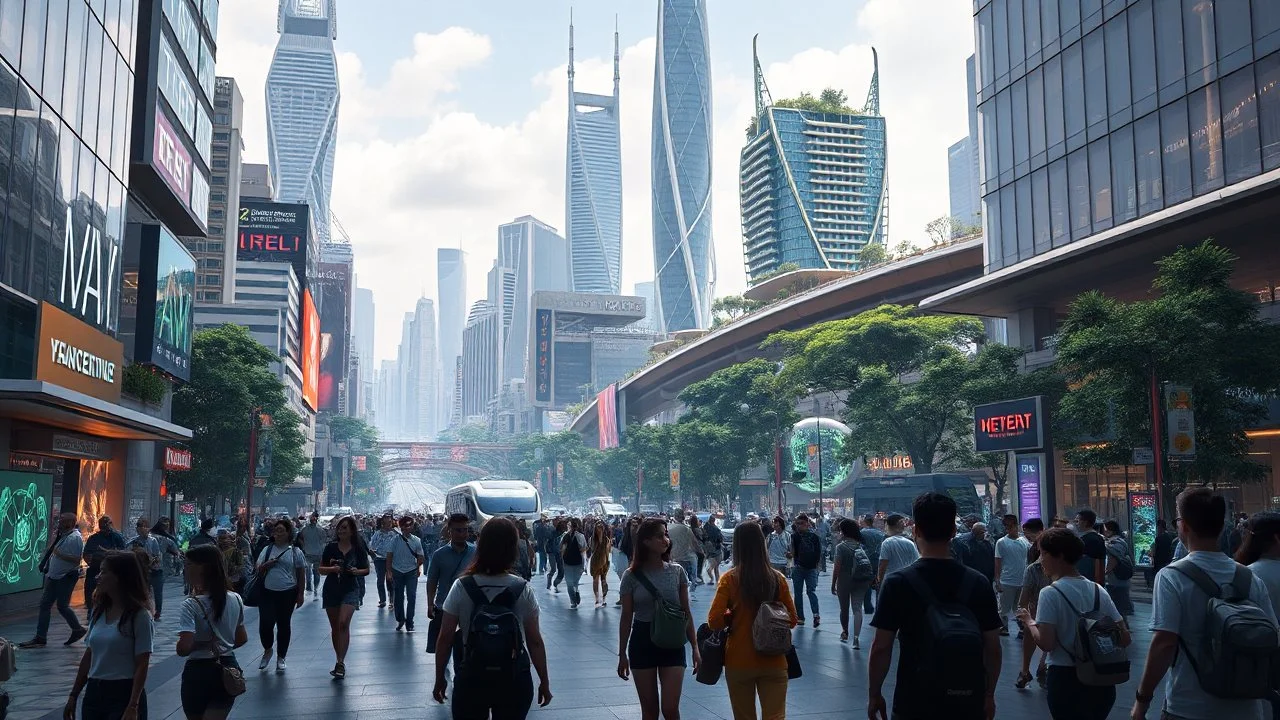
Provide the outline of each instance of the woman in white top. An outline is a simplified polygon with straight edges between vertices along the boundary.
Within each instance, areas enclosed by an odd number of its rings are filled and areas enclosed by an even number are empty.
[[[786,530],[786,521],[780,516],[776,516],[773,520],[773,532],[766,537],[766,546],[770,565],[787,577],[791,576],[788,568],[791,539],[790,533]]]
[[[1235,557],[1236,561],[1247,566],[1266,586],[1275,612],[1280,618],[1280,512],[1266,511],[1254,514],[1248,521],[1242,544]]]
[[[1080,576],[1076,566],[1084,552],[1084,543],[1075,533],[1063,528],[1054,528],[1044,532],[1039,538],[1040,560],[1046,575],[1054,581],[1040,593],[1035,620],[1025,608],[1018,609],[1018,617],[1039,648],[1048,653],[1047,698],[1050,715],[1055,720],[1106,720],[1116,700],[1116,686],[1085,686],[1077,677],[1074,661],[1069,650],[1076,645],[1077,628],[1081,613],[1091,612],[1096,605],[1102,615],[1115,621],[1121,629],[1119,644],[1127,648],[1131,642],[1129,630],[1109,595],[1094,581]]]
[[[222,554],[212,544],[190,548],[186,556],[186,580],[193,592],[182,604],[176,655],[187,658],[181,677],[181,700],[184,713],[189,720],[222,720],[229,715],[235,698],[226,692],[222,677],[223,666],[240,668],[233,651],[247,643],[248,637],[244,624],[244,607],[240,595],[229,591]]]
[[[452,656],[454,665],[453,718],[521,718],[526,717],[534,698],[530,664],[540,677],[536,700],[544,708],[551,700],[545,644],[540,631],[538,603],[529,583],[510,572],[516,561],[518,532],[514,523],[507,518],[497,517],[487,521],[481,529],[471,566],[455,581],[445,599],[435,657],[435,681],[433,696],[438,703],[445,703],[447,684],[445,670]],[[520,647],[513,656],[504,651],[505,661],[472,655],[482,651],[468,646],[474,637],[493,633],[470,634],[473,619],[478,608],[489,614],[488,627],[503,627],[503,618],[514,616]]]
[[[306,559],[301,550],[292,545],[293,525],[289,519],[279,519],[273,527],[273,543],[263,549],[256,561],[256,573],[263,576],[262,599],[259,608],[259,637],[264,650],[257,669],[266,670],[275,651],[276,655],[276,674],[283,674],[287,668],[286,658],[291,638],[291,620],[293,611],[304,603]]]
[[[145,685],[153,646],[154,622],[149,605],[148,586],[139,563],[131,551],[108,552],[102,563],[84,652],[63,715],[70,720],[75,717],[77,698],[85,690],[81,711],[85,718],[114,717],[123,720],[147,720],[147,704]]]

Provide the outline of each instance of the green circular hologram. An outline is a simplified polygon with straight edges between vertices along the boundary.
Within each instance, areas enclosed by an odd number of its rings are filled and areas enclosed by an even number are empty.
[[[816,454],[811,464],[809,457],[809,445],[815,445],[820,452],[821,460],[822,490],[834,488],[849,477],[852,467],[839,461],[844,446],[851,433],[850,427],[836,420],[824,417],[803,419],[792,427],[788,446],[792,468],[796,471],[805,472],[806,476],[795,483],[800,489],[812,493],[819,492],[818,472],[819,464]]]

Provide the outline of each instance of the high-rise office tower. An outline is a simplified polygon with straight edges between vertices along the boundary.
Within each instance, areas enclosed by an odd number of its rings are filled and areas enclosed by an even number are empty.
[[[524,378],[531,319],[530,305],[533,292],[539,290],[567,291],[569,287],[567,242],[555,229],[531,216],[523,216],[499,227],[498,257],[490,281],[491,300],[502,313],[502,334],[500,347],[503,353],[500,383]]]
[[[276,187],[269,164],[243,163],[240,170],[240,176],[239,197],[266,200],[277,200]]]
[[[569,245],[572,289],[577,292],[617,294],[620,290],[622,231],[622,195],[619,90],[619,42],[616,28],[614,36],[614,73],[613,92],[610,96],[579,92],[575,88],[574,47],[573,25],[571,20],[569,32],[568,96],[569,101],[566,172],[566,237]]]
[[[435,441],[438,430],[438,395],[439,387],[435,306],[432,300],[421,297],[417,302],[413,318],[412,348],[416,413],[413,439]]]
[[[266,80],[267,121],[269,161],[279,200],[309,204],[316,227],[318,245],[327,242],[330,236],[330,198],[337,130],[339,91],[336,57],[333,44],[337,34],[336,0],[279,0],[278,19],[279,40]]]
[[[480,300],[472,305],[463,334],[461,412],[464,422],[482,421],[488,424],[489,405],[498,395],[499,343],[499,314],[497,308],[487,300]]]
[[[953,235],[958,235],[967,230],[979,226],[981,222],[981,196],[980,164],[976,96],[975,56],[970,56],[966,61],[968,135],[948,148],[949,212],[957,226],[953,231]]]
[[[444,428],[451,424],[455,399],[455,392],[457,359],[462,353],[463,330],[466,319],[466,307],[465,254],[460,248],[439,248],[437,252],[437,282],[439,305],[439,354],[440,390],[439,427]]]
[[[715,274],[712,228],[712,104],[706,0],[659,0],[652,134],[652,206],[657,308],[661,328],[666,332],[709,327]]]
[[[400,405],[402,398],[401,390],[399,386],[399,372],[396,361],[383,359],[377,372],[375,381],[376,385],[373,416],[375,425],[379,431],[380,438],[387,440],[396,440],[400,438],[399,422],[401,415]]]
[[[858,108],[850,107],[843,93],[828,90],[803,110],[791,102],[774,102],[769,93],[754,45],[756,115],[740,157],[740,190],[744,253],[748,278],[756,283],[788,263],[807,269],[857,270],[860,250],[869,243],[882,242],[885,188],[886,122],[879,112],[878,61],[874,70],[865,104]]]
[[[632,295],[639,296],[645,299],[645,308],[646,312],[645,319],[632,325],[637,329],[654,330],[657,328],[655,303],[655,285],[653,280],[635,283]]]
[[[215,82],[208,231],[207,237],[187,236],[180,239],[197,260],[195,301],[200,304],[231,303],[234,291],[237,243],[237,227],[236,216],[239,206],[243,141],[243,98],[234,78],[217,77]]]
[[[374,354],[375,338],[375,307],[373,293],[370,289],[357,287],[355,291],[353,316],[353,342],[355,354],[359,361],[358,379],[361,386],[359,396],[363,401],[353,414],[366,418],[374,409],[375,390],[374,386],[375,368]]]

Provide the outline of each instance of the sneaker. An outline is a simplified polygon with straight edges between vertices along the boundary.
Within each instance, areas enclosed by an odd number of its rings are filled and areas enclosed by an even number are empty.
[[[820,616],[815,615],[813,619],[813,626],[814,628],[818,628],[820,624]]]
[[[33,638],[33,639],[20,643],[17,647],[24,649],[36,649],[45,648],[47,644],[45,638]]]
[[[860,646],[858,638],[854,637],[852,641],[852,645],[851,646],[853,650],[859,650]]]
[[[261,671],[266,670],[269,665],[273,655],[273,649],[267,649],[263,654],[257,668]]]
[[[275,670],[276,674],[284,674],[287,669],[287,663],[285,657],[278,657],[276,661],[276,666]]]
[[[554,587],[554,592],[555,594],[559,594],[560,593],[560,589],[557,584],[557,586]]]
[[[406,622],[405,631],[409,633],[415,632],[415,625],[411,622]]]
[[[621,607],[623,603],[622,604],[622,600],[619,600],[615,602],[614,606],[617,607]]]
[[[71,631],[69,638],[64,642],[64,646],[70,646],[82,638],[87,634],[87,629],[80,627]]]
[[[570,604],[569,609],[574,610],[578,609],[578,603],[575,602]]]
[[[384,602],[380,602],[377,607],[381,609],[386,607],[386,603]]]
[[[405,625],[406,624],[402,621],[398,621],[400,622],[397,622],[396,631],[399,632],[403,630]]]
[[[806,619],[803,617],[798,616],[797,619],[798,622],[798,626],[804,626],[806,623]]]

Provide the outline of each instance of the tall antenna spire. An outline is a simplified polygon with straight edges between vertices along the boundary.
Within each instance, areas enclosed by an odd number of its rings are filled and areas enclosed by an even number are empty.
[[[878,54],[875,48],[872,46],[873,60],[873,73],[869,88],[866,101],[863,112],[867,115],[874,116],[880,116],[879,78],[878,71]]]
[[[569,34],[569,50],[568,73],[569,82],[571,92],[575,73],[574,66],[574,37],[573,10],[571,6],[570,11]]]
[[[758,55],[758,33],[753,38],[753,57],[755,100],[755,114],[758,121],[765,113],[767,108],[773,104],[764,76]]]
[[[618,17],[615,13],[614,53],[613,61],[614,65],[614,96],[617,97],[619,93],[620,77],[620,47],[618,25]]]

